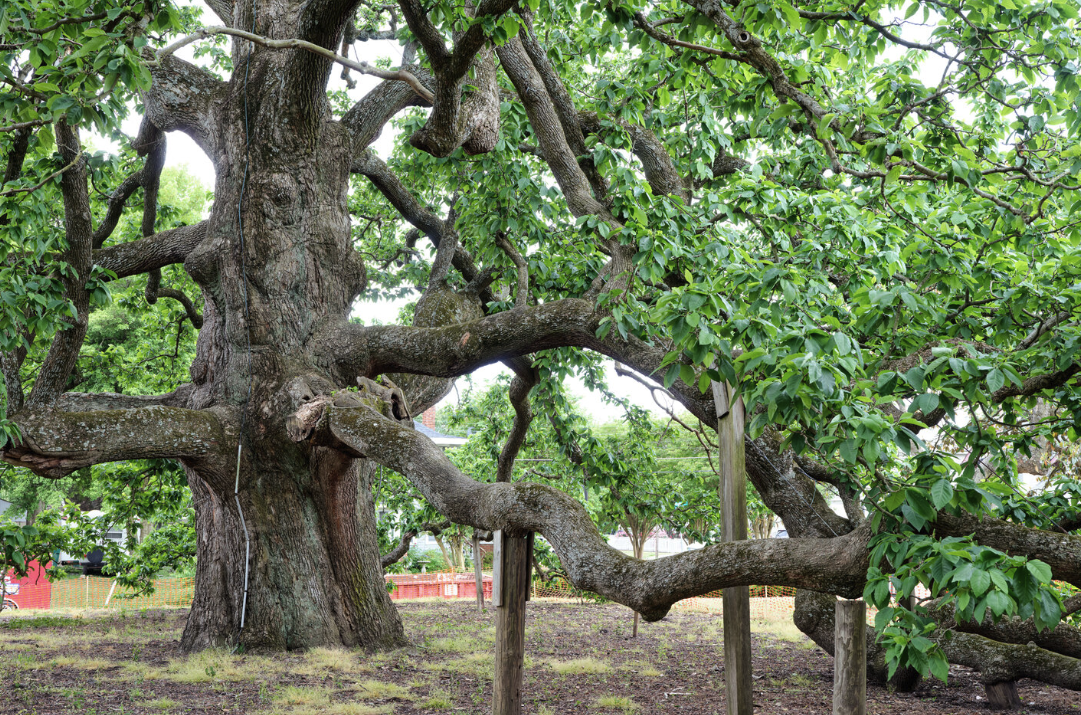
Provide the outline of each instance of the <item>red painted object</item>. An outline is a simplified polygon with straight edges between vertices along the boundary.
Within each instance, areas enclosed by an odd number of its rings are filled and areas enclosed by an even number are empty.
[[[46,570],[36,561],[32,561],[30,565],[27,576],[21,579],[15,579],[13,570],[6,575],[5,598],[12,600],[22,609],[46,609],[50,608],[52,585],[46,577]]]
[[[476,595],[475,577],[471,574],[441,573],[427,574],[396,574],[386,576],[387,584],[393,583],[394,587],[390,594],[391,600],[408,600],[420,598],[475,599]],[[483,587],[486,598],[491,598],[492,582],[490,577],[483,577]]]

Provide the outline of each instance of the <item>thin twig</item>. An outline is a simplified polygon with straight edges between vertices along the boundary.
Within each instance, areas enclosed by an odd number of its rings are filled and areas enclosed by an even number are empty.
[[[48,121],[39,119],[4,126],[0,126],[0,133],[16,131],[23,129],[45,125]]]
[[[6,191],[0,192],[0,197],[15,195],[21,193],[26,193],[33,192],[41,188],[50,181],[76,166],[82,160],[82,156],[80,153],[73,161],[61,169],[48,176],[38,184],[32,187],[17,189],[11,189]]]

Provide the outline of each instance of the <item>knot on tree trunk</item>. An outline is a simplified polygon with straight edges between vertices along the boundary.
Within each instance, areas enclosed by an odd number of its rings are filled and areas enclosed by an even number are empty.
[[[358,377],[358,391],[341,391],[312,397],[286,420],[286,431],[293,442],[309,441],[314,443],[327,444],[324,440],[330,439],[329,428],[324,421],[327,407],[367,409],[406,425],[412,426],[412,418],[407,400],[402,390],[384,376],[385,385],[365,377]],[[363,445],[346,445],[332,438],[329,445],[355,457],[364,457],[363,450],[356,447]]]

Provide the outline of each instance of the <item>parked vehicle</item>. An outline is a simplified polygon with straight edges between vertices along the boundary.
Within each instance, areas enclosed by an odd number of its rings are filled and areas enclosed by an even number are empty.
[[[77,566],[81,568],[83,575],[94,574],[100,574],[105,563],[105,545],[103,544],[85,554],[81,555],[75,555],[60,551],[55,561],[62,566]],[[127,537],[126,529],[114,529],[110,528],[105,534],[106,541],[115,543],[122,548]],[[85,513],[91,519],[98,519],[103,516],[103,512],[96,510]]]
[[[9,578],[5,577],[3,581],[3,597],[0,603],[0,611],[7,610],[18,610],[19,606],[17,602],[9,597],[18,594],[22,585],[16,582],[12,582]]]

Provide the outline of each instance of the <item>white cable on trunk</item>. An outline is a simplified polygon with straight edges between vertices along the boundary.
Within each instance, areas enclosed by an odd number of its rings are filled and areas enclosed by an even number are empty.
[[[239,480],[242,445],[238,442],[236,478],[234,488],[234,496],[243,531],[245,536],[245,569],[242,600],[242,607],[240,625],[240,630],[243,630],[245,621],[246,611],[246,604],[248,593],[249,572],[250,558],[250,538],[247,531],[246,524],[239,499]]]

